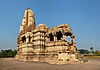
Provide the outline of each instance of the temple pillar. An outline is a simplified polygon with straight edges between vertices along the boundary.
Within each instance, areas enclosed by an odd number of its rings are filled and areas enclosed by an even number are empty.
[[[71,41],[74,42],[74,38],[71,38]]]
[[[63,34],[63,40],[66,40],[66,36],[67,35]]]
[[[29,35],[26,35],[26,43],[30,42],[29,41]]]
[[[76,43],[73,43],[73,51],[76,52]]]
[[[74,44],[74,40],[75,36],[73,33],[71,36],[71,40]]]
[[[29,42],[29,38],[27,37],[26,39],[26,43],[28,43]]]
[[[57,36],[54,35],[54,41],[57,41]]]

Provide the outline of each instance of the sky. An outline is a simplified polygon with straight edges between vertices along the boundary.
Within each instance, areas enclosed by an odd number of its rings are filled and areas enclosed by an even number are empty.
[[[39,23],[46,24],[49,28],[60,25],[61,24],[68,24],[72,29],[72,30],[76,37],[75,36],[75,41],[77,44],[77,48],[80,49],[88,49],[93,46],[94,50],[100,50],[100,0],[0,0],[0,50],[5,49],[16,49],[17,47],[17,39],[19,31],[19,28],[21,24],[25,9],[30,8],[33,10],[35,17],[36,25],[41,24]]]

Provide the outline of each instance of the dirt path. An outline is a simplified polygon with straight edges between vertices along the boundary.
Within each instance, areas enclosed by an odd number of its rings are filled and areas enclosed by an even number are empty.
[[[89,61],[85,63],[81,64],[73,64],[59,65],[53,65],[45,63],[40,63],[36,62],[38,63],[34,62],[24,62],[18,61],[13,58],[0,58],[0,70],[100,70],[100,59],[89,59]]]

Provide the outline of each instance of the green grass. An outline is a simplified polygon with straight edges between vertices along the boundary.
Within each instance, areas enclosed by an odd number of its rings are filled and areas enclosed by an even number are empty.
[[[88,58],[99,59],[100,59],[100,56],[87,56]]]

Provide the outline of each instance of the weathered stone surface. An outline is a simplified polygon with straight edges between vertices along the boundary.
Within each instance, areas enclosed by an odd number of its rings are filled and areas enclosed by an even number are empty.
[[[68,24],[62,24],[58,26],[52,27],[54,28],[49,28],[44,24],[40,24],[37,26],[36,27],[35,21],[34,14],[31,9],[30,10],[29,8],[25,10],[24,17],[22,20],[22,24],[21,24],[19,33],[17,43],[18,46],[16,58],[23,61],[35,61],[46,62],[50,61],[48,62],[57,61],[55,62],[59,61],[63,62],[67,61],[76,60],[76,51],[77,53],[76,47],[76,43],[74,41],[75,36],[72,31],[72,30],[69,26]],[[68,36],[70,36],[71,40],[69,43],[66,38]]]

